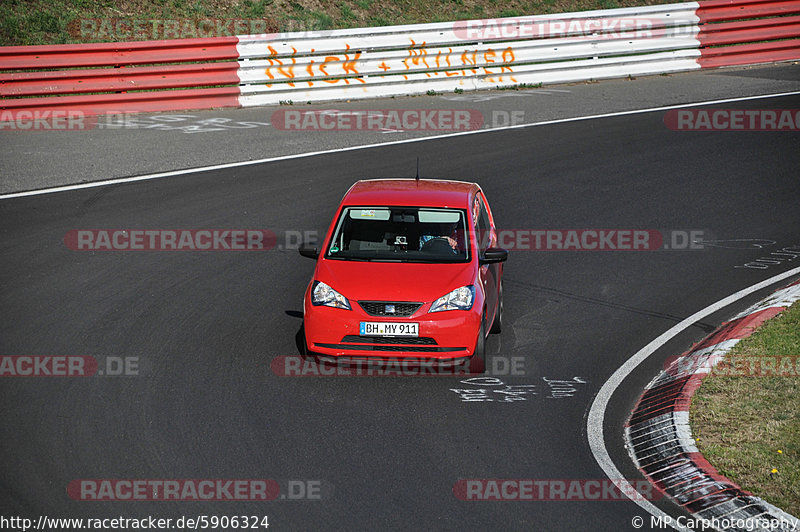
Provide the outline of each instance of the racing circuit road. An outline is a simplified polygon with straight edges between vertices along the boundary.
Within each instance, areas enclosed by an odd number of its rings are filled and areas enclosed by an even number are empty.
[[[73,378],[6,378],[1,381],[0,506],[3,515],[66,517],[268,515],[273,529],[437,529],[632,530],[632,517],[648,515],[631,501],[465,502],[452,491],[458,479],[605,479],[586,442],[586,416],[593,397],[618,366],[657,335],[709,303],[799,265],[786,256],[763,269],[741,267],[776,250],[800,245],[800,133],[676,132],[665,128],[661,111],[429,140],[0,201],[1,354],[138,357],[138,375]],[[63,236],[72,229],[120,229],[267,228],[276,232],[325,229],[343,192],[358,178],[410,176],[416,155],[423,161],[423,176],[480,182],[502,229],[656,229],[669,236],[671,231],[702,231],[704,240],[727,241],[695,250],[574,252],[512,251],[505,272],[505,330],[487,343],[491,356],[523,359],[522,375],[493,375],[507,385],[536,385],[521,401],[465,402],[453,389],[470,388],[461,377],[399,378],[296,378],[276,376],[269,365],[277,356],[297,354],[303,294],[314,264],[288,249],[259,252],[83,252],[67,250]],[[237,479],[276,479],[285,495],[289,480],[320,482],[319,500],[180,502],[151,501],[101,502],[71,500],[65,489],[74,479]],[[622,426],[637,396],[668,356],[681,352],[766,290],[687,329],[631,375],[613,397],[606,419],[607,449],[626,478],[640,478],[622,446]],[[800,95],[717,106],[744,109],[799,109]],[[587,382],[553,399],[548,381],[576,379]],[[678,508],[662,500],[657,505],[678,516]]]

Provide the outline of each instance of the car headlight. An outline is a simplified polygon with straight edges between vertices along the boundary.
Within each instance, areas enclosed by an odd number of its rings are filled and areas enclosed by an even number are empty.
[[[434,312],[450,310],[467,310],[471,309],[474,300],[475,290],[473,284],[455,289],[446,295],[439,298],[433,303],[429,312]]]
[[[350,302],[342,295],[325,283],[320,281],[315,281],[312,288],[311,301],[314,306],[327,306],[351,310]]]

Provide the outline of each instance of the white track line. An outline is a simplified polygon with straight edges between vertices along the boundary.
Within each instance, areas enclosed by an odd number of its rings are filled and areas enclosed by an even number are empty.
[[[293,159],[372,148],[456,137],[460,136],[565,123],[670,110],[684,108],[780,97],[798,95],[800,91],[791,92],[713,100],[608,113],[560,119],[492,128],[377,143],[273,157],[255,160],[223,164],[121,178],[21,192],[0,195],[0,200],[99,187],[182,175]]]
[[[598,392],[591,406],[587,420],[587,435],[591,451],[595,459],[608,477],[614,480],[623,493],[636,493],[625,480],[616,481],[615,479],[623,479],[621,472],[617,469],[606,449],[603,432],[606,408],[613,394],[626,377],[641,363],[675,336],[695,323],[753,293],[761,289],[800,273],[800,267],[798,267],[755,284],[716,302],[686,318],[656,338],[631,357],[611,375]],[[631,499],[654,517],[670,517],[649,501]],[[676,530],[692,531],[690,529],[673,525]]]

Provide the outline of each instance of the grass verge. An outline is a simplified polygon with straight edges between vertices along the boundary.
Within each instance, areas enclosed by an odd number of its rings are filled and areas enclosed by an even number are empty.
[[[692,400],[690,415],[692,432],[703,455],[719,472],[744,489],[796,516],[800,515],[800,302],[762,326],[751,336],[738,343],[720,364],[728,370],[714,371],[706,378]],[[762,375],[727,376],[732,373],[758,373]],[[732,367],[742,368],[733,372]]]

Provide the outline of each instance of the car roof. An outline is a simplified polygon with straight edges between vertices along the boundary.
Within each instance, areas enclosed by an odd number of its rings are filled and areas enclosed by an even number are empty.
[[[381,179],[361,180],[355,183],[345,195],[342,201],[342,205],[347,206],[353,205],[372,206],[404,206],[469,208],[471,199],[481,188],[475,183],[459,181],[405,178],[394,178],[392,179]]]

